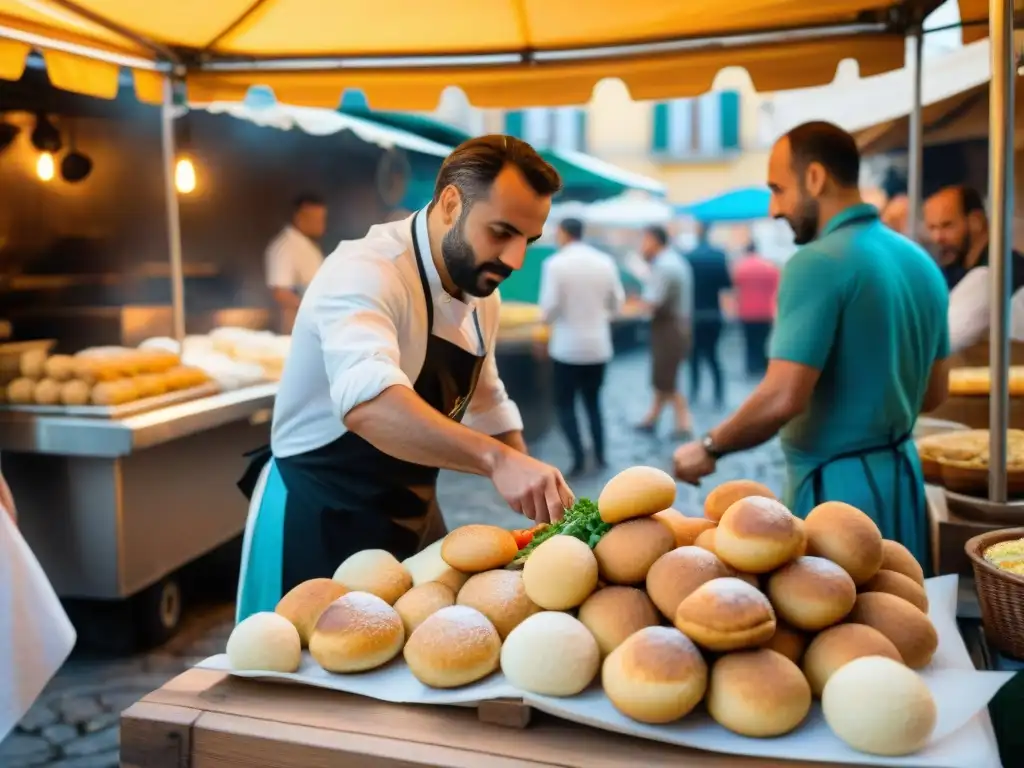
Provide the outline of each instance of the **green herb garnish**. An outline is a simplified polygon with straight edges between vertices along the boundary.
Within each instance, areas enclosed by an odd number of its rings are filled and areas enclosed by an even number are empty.
[[[566,510],[563,519],[538,532],[527,546],[519,552],[513,563],[521,565],[538,546],[555,535],[570,535],[582,541],[593,549],[601,538],[612,526],[601,519],[597,504],[588,498],[581,498],[576,501],[571,509]]]

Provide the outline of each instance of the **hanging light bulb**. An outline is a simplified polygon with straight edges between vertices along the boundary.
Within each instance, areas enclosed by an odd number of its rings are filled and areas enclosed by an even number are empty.
[[[36,170],[38,178],[45,182],[51,181],[55,175],[55,161],[52,152],[42,152],[37,159]]]
[[[181,194],[190,194],[195,190],[197,181],[195,168],[191,159],[186,156],[181,156],[177,161],[175,169],[175,184],[177,191]]]

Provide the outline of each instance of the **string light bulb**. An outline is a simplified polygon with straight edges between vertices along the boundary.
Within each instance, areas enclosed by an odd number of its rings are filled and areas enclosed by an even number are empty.
[[[182,194],[191,194],[196,188],[197,182],[195,166],[190,158],[182,156],[178,159],[175,168],[175,186],[178,192]]]
[[[36,172],[39,179],[45,182],[51,181],[55,175],[55,159],[51,152],[41,152],[37,160],[36,167]]]

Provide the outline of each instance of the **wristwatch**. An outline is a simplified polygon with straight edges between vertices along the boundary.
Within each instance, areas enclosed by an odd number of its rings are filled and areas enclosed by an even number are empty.
[[[717,448],[711,435],[708,433],[703,436],[700,441],[701,444],[706,453],[712,458],[717,460],[723,456],[725,453]]]

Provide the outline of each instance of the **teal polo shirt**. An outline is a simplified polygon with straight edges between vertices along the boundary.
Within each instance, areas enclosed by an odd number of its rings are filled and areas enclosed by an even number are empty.
[[[922,406],[934,361],[949,356],[948,293],[940,268],[921,247],[882,224],[874,207],[862,204],[850,207],[828,222],[818,239],[800,249],[784,267],[779,291],[777,318],[770,345],[770,358],[807,365],[822,372],[807,409],[783,428],[781,438],[788,465],[788,499],[795,512],[806,514],[801,486],[814,469],[841,454],[884,445],[910,432]],[[863,484],[862,475],[848,481]],[[835,477],[835,484],[842,487],[844,478]]]

